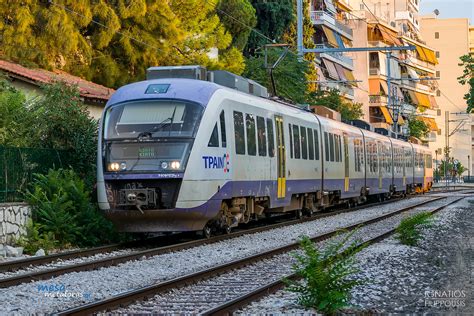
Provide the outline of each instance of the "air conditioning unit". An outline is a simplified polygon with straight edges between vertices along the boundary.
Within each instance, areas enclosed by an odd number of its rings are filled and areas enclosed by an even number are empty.
[[[147,69],[147,80],[159,79],[170,78],[193,79],[200,80],[207,80],[207,72],[206,68],[198,65],[190,65],[188,66],[169,66],[151,67]]]

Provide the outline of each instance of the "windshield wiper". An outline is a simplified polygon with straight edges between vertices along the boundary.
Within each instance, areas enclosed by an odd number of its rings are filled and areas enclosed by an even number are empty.
[[[155,126],[151,129],[147,131],[141,132],[138,134],[137,138],[139,139],[144,137],[148,135],[151,136],[151,134],[157,131],[168,125],[171,125],[172,123],[173,118],[172,117],[168,117],[157,125]],[[172,121],[170,122],[167,121]]]

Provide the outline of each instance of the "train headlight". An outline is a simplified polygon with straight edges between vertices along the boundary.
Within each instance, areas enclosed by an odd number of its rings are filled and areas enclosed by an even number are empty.
[[[178,161],[172,161],[171,164],[170,163],[172,169],[179,169],[180,167],[180,162]]]
[[[168,162],[164,161],[162,162],[161,163],[161,168],[163,169],[167,169],[168,167]]]
[[[121,171],[125,171],[127,168],[127,166],[125,162],[121,162],[120,165],[120,169]]]
[[[111,163],[109,163],[108,166],[108,171],[115,171],[113,172],[119,171],[120,167],[119,163],[115,162]]]

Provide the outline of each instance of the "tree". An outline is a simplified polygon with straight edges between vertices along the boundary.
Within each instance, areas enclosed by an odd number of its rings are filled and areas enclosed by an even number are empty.
[[[345,100],[340,94],[339,90],[335,89],[332,89],[328,91],[323,90],[319,90],[309,94],[308,100],[311,105],[319,105],[327,107],[336,111],[340,113],[343,120],[355,120],[360,118],[363,114],[362,107],[362,103],[352,103]]]
[[[472,113],[474,109],[474,56],[469,54],[459,57],[462,62],[460,65],[464,68],[463,71],[463,75],[457,78],[459,82],[463,85],[469,85],[469,90],[464,96],[465,101],[466,99],[467,105],[467,113]]]
[[[239,51],[231,48],[232,38],[220,21],[216,13],[217,3],[213,1],[189,0],[154,1],[138,0],[97,1],[93,0],[72,1],[58,0],[46,6],[47,1],[27,0],[23,1],[7,0],[0,3],[0,15],[5,18],[0,20],[0,37],[2,41],[2,53],[8,58],[29,65],[35,65],[48,69],[57,68],[107,86],[116,87],[132,81],[144,79],[146,69],[150,66],[181,64],[200,64],[213,68],[222,68],[243,71],[243,56],[238,57]],[[223,61],[212,59],[209,55],[211,48],[217,48]]]
[[[227,30],[232,36],[232,46],[238,48],[241,52],[247,44],[248,38],[251,32],[250,28],[254,28],[257,24],[256,10],[252,5],[249,0],[220,0],[217,9],[217,14]]]
[[[29,122],[31,121],[29,113],[25,105],[26,103],[26,97],[19,91],[10,85],[6,80],[1,80],[0,85],[0,145],[13,147],[18,146],[25,146],[27,143],[27,139]]]
[[[307,80],[307,92],[315,92],[317,88],[316,82],[318,79],[316,64],[316,54],[312,53],[304,53],[304,59],[310,62],[307,72],[305,75]],[[309,10],[303,10],[303,43],[305,48],[315,48],[314,37],[315,30],[309,14]],[[297,16],[296,1],[293,1],[293,18],[291,23],[285,32],[283,36],[283,41],[289,44],[296,51],[297,25]],[[310,6],[310,0],[303,0],[303,7],[306,8]]]
[[[299,62],[295,55],[289,53],[273,71],[278,96],[286,98],[298,103],[306,103],[306,79],[304,75],[308,70],[308,62]],[[264,64],[264,57],[262,52],[253,57],[247,58],[246,67],[243,75],[267,87],[271,87],[270,77],[266,69],[263,68]],[[270,49],[268,52],[269,63],[274,62],[280,55],[282,49]]]
[[[419,119],[415,116],[413,116],[409,118],[408,126],[409,130],[409,135],[413,137],[419,138],[423,138],[426,137],[430,130],[429,126],[423,121]]]
[[[258,20],[256,28],[263,34],[276,42],[280,42],[281,39],[284,33],[287,29],[293,18],[293,7],[292,0],[269,1],[265,0],[252,0],[252,4],[255,9]],[[247,56],[255,56],[257,49],[270,42],[260,34],[252,32],[249,37],[246,50]]]

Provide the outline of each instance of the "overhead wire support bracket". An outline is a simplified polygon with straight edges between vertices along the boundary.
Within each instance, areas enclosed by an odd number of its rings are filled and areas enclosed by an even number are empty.
[[[273,70],[276,68],[289,52],[289,44],[267,44],[265,45],[264,46],[264,67],[269,73],[271,81],[272,89],[272,95],[277,96],[276,86],[273,74]],[[273,48],[275,47],[283,47],[284,49],[283,51],[278,58],[273,64],[269,64],[268,55],[268,48]]]

